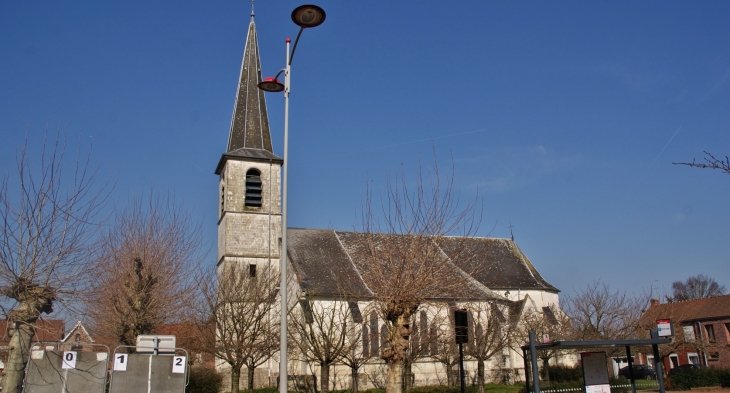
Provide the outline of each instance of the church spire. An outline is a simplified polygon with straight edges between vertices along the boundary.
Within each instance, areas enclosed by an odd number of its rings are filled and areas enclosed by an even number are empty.
[[[251,149],[260,149],[273,153],[266,107],[263,90],[258,89],[257,84],[261,82],[260,61],[256,29],[254,21],[253,6],[252,2],[251,20],[249,25],[247,39],[243,57],[239,81],[227,148],[228,153],[242,148]]]

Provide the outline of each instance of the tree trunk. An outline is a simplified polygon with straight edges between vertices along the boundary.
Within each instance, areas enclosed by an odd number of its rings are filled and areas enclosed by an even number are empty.
[[[250,366],[247,366],[247,370],[248,374],[247,379],[247,385],[248,393],[253,393],[254,389],[254,384],[255,368]]]
[[[320,366],[321,370],[320,379],[321,393],[328,393],[329,389],[328,382],[329,384],[329,378],[330,364],[328,363],[322,363]]]
[[[238,393],[240,389],[240,367],[232,366],[231,369],[231,393]]]
[[[549,358],[543,358],[543,379],[545,382],[549,382],[550,381],[549,370]]]
[[[32,323],[17,322],[17,327],[9,330],[11,337],[9,344],[9,349],[8,360],[5,366],[4,374],[2,381],[3,392],[12,393],[21,393],[24,376],[25,367],[28,360],[28,355],[31,344],[31,339],[35,332]]]
[[[354,367],[351,367],[351,380],[352,378],[351,385],[351,392],[354,393],[358,393],[358,369]]]
[[[480,393],[484,393],[485,375],[485,367],[484,360],[480,358],[477,362],[478,367],[477,372],[477,376],[478,392]]]
[[[403,380],[403,391],[406,392],[412,389],[413,387],[412,363],[410,360],[406,360],[404,363]]]
[[[397,361],[393,362],[388,362],[388,371],[386,385],[386,393],[402,393],[402,384],[403,366],[401,362]]]

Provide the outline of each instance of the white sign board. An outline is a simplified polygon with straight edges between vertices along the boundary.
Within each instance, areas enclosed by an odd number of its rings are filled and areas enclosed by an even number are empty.
[[[173,358],[173,362],[172,373],[176,373],[185,374],[186,358],[185,356],[174,356]]]
[[[127,354],[115,354],[113,369],[115,371],[127,371],[128,356]]]
[[[673,336],[672,328],[670,319],[660,319],[656,321],[657,325],[657,332],[659,337],[669,337]]]
[[[75,369],[76,366],[77,354],[75,351],[64,351],[63,355],[62,364],[62,369]]]
[[[584,376],[584,380],[586,388],[586,392],[588,393],[588,387],[594,385],[609,385],[609,380],[607,367],[606,354],[603,352],[587,352],[581,353],[581,357]]]
[[[175,344],[176,340],[174,335],[141,335],[137,337],[136,346],[137,353],[144,354],[153,354],[156,348],[157,350],[157,354],[175,354]]]
[[[594,385],[586,386],[586,393],[610,393],[610,385],[608,384],[604,384],[602,385]]]

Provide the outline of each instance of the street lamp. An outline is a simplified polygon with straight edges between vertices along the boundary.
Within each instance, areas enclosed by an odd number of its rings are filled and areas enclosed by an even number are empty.
[[[257,85],[259,89],[269,92],[284,92],[285,105],[284,120],[284,151],[282,201],[282,247],[280,255],[280,286],[281,308],[280,343],[279,388],[279,393],[288,393],[287,350],[287,313],[288,309],[287,302],[287,212],[288,192],[287,188],[288,180],[288,129],[290,82],[291,63],[300,37],[304,29],[318,26],[324,22],[326,15],[323,9],[315,5],[303,5],[295,8],[291,15],[292,21],[300,27],[291,52],[289,51],[291,39],[286,38],[286,67],[278,72],[275,77],[268,77],[264,79]],[[284,85],[279,81],[278,76],[284,72]]]

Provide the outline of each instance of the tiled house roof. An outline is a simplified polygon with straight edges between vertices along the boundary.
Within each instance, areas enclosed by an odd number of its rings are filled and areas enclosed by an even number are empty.
[[[656,304],[651,305],[649,309],[644,314],[641,320],[642,324],[652,324],[656,319],[671,318],[678,322],[697,321],[726,318],[730,317],[730,295],[723,295],[714,297],[694,300]]]

